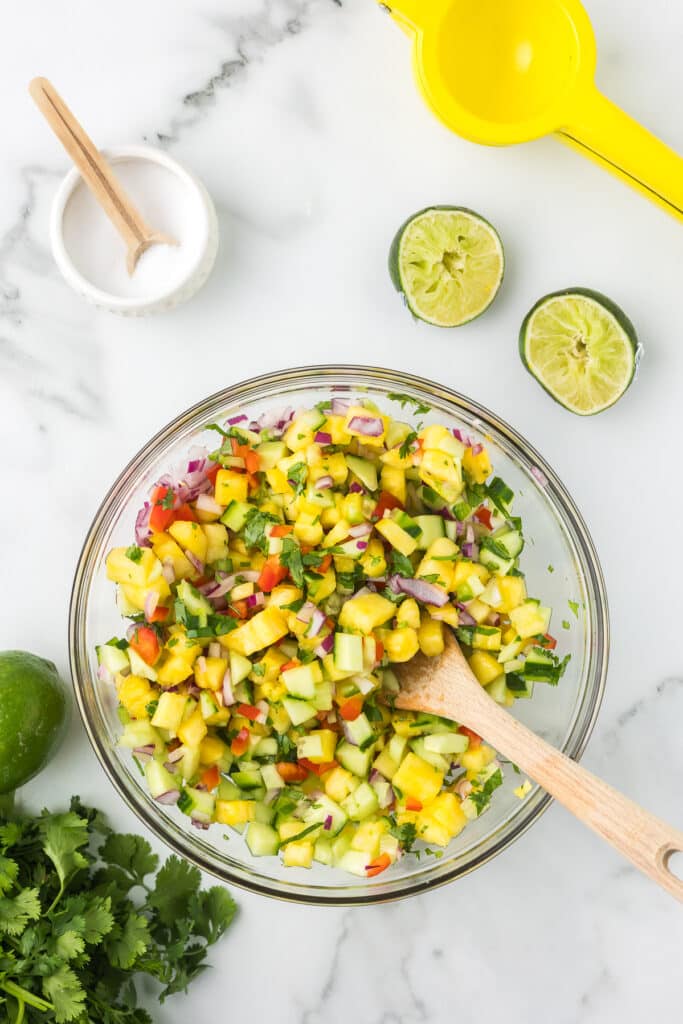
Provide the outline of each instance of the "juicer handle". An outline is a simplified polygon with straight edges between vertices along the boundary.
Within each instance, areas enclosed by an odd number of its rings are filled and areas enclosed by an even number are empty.
[[[676,217],[683,220],[683,158],[599,92],[595,86],[580,95],[577,105],[573,106],[569,123],[557,131],[563,140],[611,171]]]

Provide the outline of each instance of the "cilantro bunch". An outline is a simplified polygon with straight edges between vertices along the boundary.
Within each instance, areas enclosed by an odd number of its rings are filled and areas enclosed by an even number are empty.
[[[206,949],[221,936],[235,915],[235,903],[225,889],[218,887],[200,892],[200,872],[172,855],[159,870],[159,859],[142,837],[114,833],[99,812],[83,807],[75,796],[67,813],[42,812],[41,816],[0,819],[0,1019],[16,1024],[151,1024],[152,1018],[137,1002],[136,975],[147,975],[163,986],[158,1000],[183,990],[205,967]]]

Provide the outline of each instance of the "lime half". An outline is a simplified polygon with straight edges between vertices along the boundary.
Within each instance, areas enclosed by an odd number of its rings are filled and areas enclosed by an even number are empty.
[[[459,207],[439,206],[425,209],[408,219],[397,232],[391,247],[389,258],[390,273],[395,286],[403,295],[407,305],[415,317],[439,327],[457,327],[479,316],[492,302],[500,286],[504,271],[504,256],[501,241],[495,229],[484,219],[472,211]]]
[[[584,416],[596,414],[611,406],[624,394],[634,377],[641,349],[634,326],[622,310],[604,295],[587,289],[574,288],[548,295],[539,300],[526,317],[520,330],[520,355],[527,369],[556,401],[572,412]]]

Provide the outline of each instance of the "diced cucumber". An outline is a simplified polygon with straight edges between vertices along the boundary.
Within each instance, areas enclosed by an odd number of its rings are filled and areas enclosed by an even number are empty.
[[[188,581],[184,579],[177,583],[177,596],[183,603],[191,615],[199,617],[200,626],[206,626],[209,615],[213,614],[213,608],[207,599]]]
[[[336,759],[345,768],[353,774],[363,778],[369,774],[372,747],[369,747],[361,751],[359,747],[353,745],[344,741],[337,746],[335,754]]]
[[[229,659],[230,667],[230,672],[232,687],[236,686],[247,678],[251,672],[253,667],[251,661],[242,655],[231,650]]]
[[[213,820],[215,808],[215,797],[212,793],[192,787],[185,787],[181,793],[177,806],[185,814],[205,822],[209,822]]]
[[[523,672],[524,679],[533,682],[544,682],[556,686],[560,677],[560,670],[552,654],[540,648],[535,647],[528,651]]]
[[[239,532],[244,526],[252,506],[245,502],[234,500],[230,502],[223,514],[220,518],[220,522],[226,526],[234,532]]]
[[[274,764],[261,765],[260,772],[266,790],[271,790],[284,788],[285,783]]]
[[[441,754],[427,749],[425,745],[426,737],[418,737],[410,742],[410,746],[414,753],[430,764],[439,771],[445,774],[448,770],[450,766],[450,758],[446,758]]]
[[[132,749],[154,745],[156,754],[163,753],[165,746],[158,732],[148,720],[131,720],[126,724],[122,733],[118,740],[118,746]]]
[[[379,805],[385,807],[392,802],[389,796],[390,784],[385,778],[376,778],[370,783],[377,796]]]
[[[256,770],[239,770],[232,773],[232,778],[237,786],[242,790],[250,790],[262,788],[263,782],[260,769]]]
[[[132,647],[128,650],[130,669],[132,674],[149,680],[155,682],[158,678],[156,670],[142,659]]]
[[[453,520],[445,520],[444,525],[445,535],[452,541],[456,542],[458,538],[458,523]]]
[[[282,701],[283,706],[287,712],[293,725],[297,726],[302,724],[310,719],[315,717],[316,713],[316,708],[312,703],[290,697],[286,697]]]
[[[494,477],[486,487],[486,491],[489,497],[496,506],[507,518],[511,513],[511,507],[514,497],[514,493],[505,483],[500,477]]]
[[[521,533],[518,531],[507,527],[503,527],[495,532],[491,538],[511,559],[517,557],[521,552],[524,546],[524,540]]]
[[[202,716],[204,719],[208,719],[218,712],[219,706],[217,701],[212,691],[205,689],[200,692],[199,704]]]
[[[419,539],[421,536],[422,531],[419,523],[405,512],[399,509],[394,509],[391,513],[391,517],[403,531],[418,542],[416,547],[420,547]]]
[[[254,807],[255,821],[268,825],[271,824],[275,816],[274,809],[271,804],[265,804],[262,800],[254,801]]]
[[[367,490],[372,492],[377,490],[378,486],[377,468],[375,463],[365,458],[351,455],[347,455],[346,460],[349,470],[354,474]]]
[[[307,489],[306,494],[306,500],[310,503],[318,506],[321,508],[333,508],[335,505],[334,494],[331,489],[317,490],[314,485],[310,485]]]
[[[327,866],[331,866],[333,862],[333,849],[332,842],[328,839],[321,837],[316,840],[314,848],[314,860]]]
[[[436,540],[444,536],[445,532],[444,520],[442,516],[436,515],[420,515],[415,517],[414,521],[420,527],[420,532],[416,537],[418,549],[426,550]]]
[[[273,737],[262,737],[255,747],[253,753],[255,757],[267,757],[276,756],[278,752],[278,745],[277,740]]]
[[[247,679],[244,679],[233,687],[233,691],[236,702],[248,704],[253,704],[253,691],[251,682]]]
[[[351,794],[342,801],[342,809],[353,821],[360,821],[377,811],[379,806],[377,794],[373,788],[366,782],[362,782]]]
[[[318,662],[312,662],[289,669],[282,674],[282,680],[287,690],[291,696],[305,700],[309,700],[315,697],[316,689],[316,682],[321,681],[321,670]]]
[[[148,786],[151,796],[155,799],[165,793],[179,790],[178,781],[164,766],[160,761],[150,759],[145,766],[145,774]]]
[[[129,668],[129,657],[127,651],[113,645],[105,644],[96,647],[98,664],[103,666],[106,670],[113,674],[124,672]]]
[[[253,856],[276,856],[279,849],[279,839],[278,834],[275,829],[268,824],[254,820],[249,823],[246,836],[246,842],[250,851]]]
[[[361,851],[349,850],[336,861],[336,867],[349,873],[362,877],[367,877],[367,873],[366,868],[371,859],[367,853]]]
[[[339,671],[354,673],[361,673],[363,669],[363,648],[362,637],[357,635],[336,632],[334,636],[334,666]]]
[[[486,690],[490,697],[497,703],[504,705],[506,704],[507,696],[506,676],[503,673],[486,686]]]
[[[469,747],[469,740],[467,736],[453,732],[444,732],[431,734],[424,737],[424,749],[434,753],[444,755],[458,754],[464,752]]]
[[[480,563],[490,570],[498,575],[507,575],[513,566],[514,559],[504,557],[502,552],[491,549],[492,539],[484,537],[481,542],[479,557]]]
[[[399,765],[406,752],[408,743],[407,737],[395,733],[391,738],[387,747],[389,756]]]
[[[506,683],[508,690],[512,693],[515,698],[520,699],[530,698],[533,694],[534,682],[513,672],[506,675]]]
[[[200,753],[198,747],[185,747],[183,757],[179,762],[180,772],[185,783],[189,782],[197,775],[200,764]]]
[[[362,751],[375,742],[376,737],[371,725],[365,713],[361,712],[355,720],[344,722],[344,731],[350,743],[354,744]]]
[[[266,441],[256,446],[255,450],[260,457],[260,462],[259,466],[260,470],[265,471],[274,467],[279,461],[287,456],[288,452],[287,446],[281,441]]]
[[[315,694],[311,702],[317,711],[327,711],[332,709],[333,705],[333,697],[334,689],[331,680],[324,680],[316,684],[315,689]]]
[[[317,796],[314,803],[306,813],[303,820],[306,824],[319,823],[324,824],[328,817],[332,818],[330,828],[325,830],[331,838],[336,836],[348,821],[348,817],[344,810],[334,801],[325,795]]]

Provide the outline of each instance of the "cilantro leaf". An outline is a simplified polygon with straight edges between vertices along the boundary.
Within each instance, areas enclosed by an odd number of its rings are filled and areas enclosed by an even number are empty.
[[[297,462],[288,469],[287,476],[287,480],[290,485],[293,486],[297,495],[302,494],[305,490],[308,473],[308,468],[305,462]]]
[[[129,970],[133,965],[146,951],[150,942],[150,938],[147,920],[140,915],[132,915],[127,917],[123,925],[116,925],[103,942],[112,964],[116,967]]]
[[[140,836],[129,834],[116,834],[112,833],[106,840],[100,852],[101,858],[110,865],[116,866],[132,877],[137,884],[142,884],[145,877],[157,870],[159,859],[153,852],[149,843]]]
[[[568,605],[574,616],[578,619],[579,606],[578,602],[572,600],[568,600]]]
[[[417,832],[416,827],[412,822],[408,822],[398,825],[394,816],[390,814],[390,821],[391,823],[389,833],[397,839],[405,852],[411,852],[413,845],[417,838]]]
[[[199,893],[193,906],[194,931],[206,939],[210,943],[214,943],[224,932],[234,918],[237,908],[234,901],[226,889],[216,886],[208,890]]]
[[[68,965],[64,964],[51,975],[43,979],[42,987],[46,998],[53,1004],[56,1024],[63,1024],[81,1018],[85,1008],[86,993],[73,970]]]
[[[412,453],[414,443],[417,439],[418,435],[416,431],[412,431],[406,436],[399,449],[399,454],[400,458],[405,459]]]
[[[480,815],[490,803],[491,797],[495,789],[502,785],[503,779],[501,770],[498,767],[483,783],[476,781],[473,783],[473,787],[468,797],[474,805],[477,811],[477,815]]]
[[[388,399],[398,402],[401,406],[402,409],[412,405],[416,414],[425,414],[431,411],[431,407],[408,395],[401,393],[396,393],[390,392],[387,396]]]
[[[243,531],[243,538],[245,543],[248,547],[261,549],[264,553],[267,552],[267,540],[265,534],[265,530],[268,525],[272,523],[277,523],[280,521],[274,515],[254,508],[249,510]]]
[[[141,562],[142,554],[142,549],[136,545],[130,545],[126,550],[126,557],[135,563]]]
[[[289,570],[292,580],[297,587],[303,587],[304,583],[304,569],[302,556],[300,547],[298,543],[290,537],[284,537],[283,542],[282,550],[279,557],[281,565],[286,566]]]
[[[0,933],[15,936],[22,933],[30,921],[39,919],[41,912],[39,893],[36,888],[20,890],[13,898],[4,896],[0,898]]]
[[[14,861],[0,854],[0,894],[9,890],[17,879],[18,871],[18,864]]]
[[[410,578],[414,577],[414,569],[412,563],[409,558],[396,550],[392,550],[390,554],[390,570],[392,575],[396,574],[401,576]]]
[[[152,907],[156,908],[160,921],[165,924],[171,926],[179,919],[186,917],[191,898],[197,894],[201,879],[198,869],[172,855],[158,873],[154,890],[150,893],[149,901]]]
[[[87,867],[88,861],[80,850],[89,843],[88,822],[73,812],[43,817],[41,823],[41,831],[43,839],[43,850],[54,865],[59,881],[59,891],[52,906],[57,903],[64,891],[67,880],[79,869]]]

